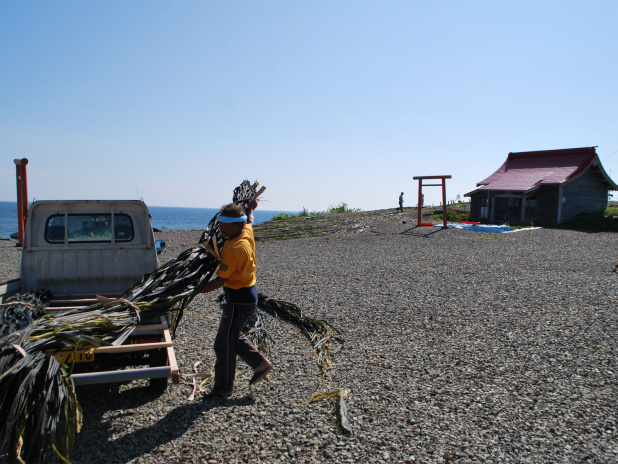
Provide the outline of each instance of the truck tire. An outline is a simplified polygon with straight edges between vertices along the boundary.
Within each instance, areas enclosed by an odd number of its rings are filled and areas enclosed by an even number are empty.
[[[159,349],[157,350],[153,350],[149,352],[150,361],[149,363],[150,367],[160,367],[167,366],[167,349]],[[161,393],[165,392],[167,387],[168,381],[168,377],[162,377],[160,378],[153,378],[149,379],[149,383],[150,389],[154,392]]]
[[[165,392],[167,387],[168,379],[167,377],[163,377],[161,378],[151,378],[150,381],[149,386],[150,390],[156,393],[163,393]]]

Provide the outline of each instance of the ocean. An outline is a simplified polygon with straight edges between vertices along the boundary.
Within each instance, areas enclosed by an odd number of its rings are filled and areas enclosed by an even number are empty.
[[[163,207],[159,206],[148,206],[152,219],[152,224],[153,228],[161,230],[203,230],[214,215],[218,212],[218,208]],[[4,202],[0,201],[0,239],[7,239],[18,230],[17,219],[17,202]],[[299,212],[279,211],[272,211],[262,210],[258,208],[254,212],[255,224],[268,221],[278,214],[283,213],[289,213],[296,214]]]

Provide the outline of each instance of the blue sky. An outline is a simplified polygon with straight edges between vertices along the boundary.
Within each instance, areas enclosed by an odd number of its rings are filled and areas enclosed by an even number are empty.
[[[456,1],[331,0],[241,1],[54,1],[0,1],[0,200],[15,201],[15,158],[28,158],[29,199],[113,199],[142,197],[149,205],[216,207],[231,200],[231,191],[243,179],[257,180],[266,187],[264,210],[317,211],[345,202],[352,207],[368,210],[396,207],[398,194],[404,190],[407,206],[415,205],[418,185],[413,176],[448,174],[447,199],[466,193],[500,166],[509,152],[594,146],[612,180],[618,181],[618,27],[618,3],[612,0]],[[424,188],[426,201],[437,205],[442,197],[439,187]]]

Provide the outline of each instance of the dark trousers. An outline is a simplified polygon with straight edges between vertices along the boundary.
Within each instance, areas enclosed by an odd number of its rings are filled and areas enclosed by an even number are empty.
[[[265,358],[246,337],[242,332],[244,326],[247,320],[256,309],[257,304],[238,304],[228,302],[222,314],[218,331],[215,339],[214,348],[216,356],[214,390],[221,393],[227,393],[233,389],[236,370],[236,361],[237,355],[253,369],[257,368]]]

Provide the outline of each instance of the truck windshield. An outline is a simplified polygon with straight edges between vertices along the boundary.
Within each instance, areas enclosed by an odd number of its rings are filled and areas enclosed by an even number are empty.
[[[112,221],[111,214],[68,214],[68,228],[65,228],[65,215],[57,214],[49,217],[46,224],[45,237],[47,242],[52,243],[64,243],[66,232],[69,243],[82,242],[111,242],[112,238]],[[133,223],[129,215],[123,214],[114,214],[114,241],[125,242],[131,241],[134,237],[134,230]]]

